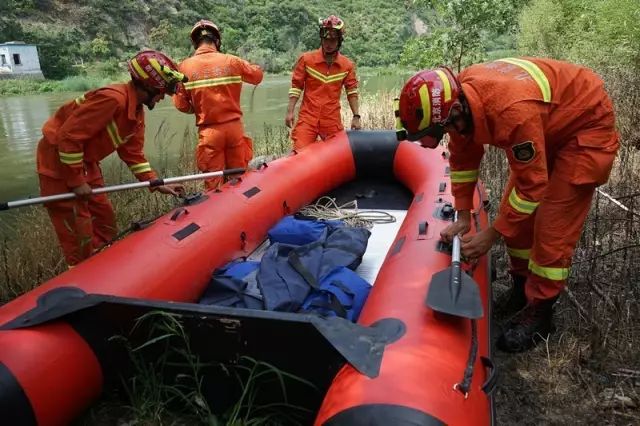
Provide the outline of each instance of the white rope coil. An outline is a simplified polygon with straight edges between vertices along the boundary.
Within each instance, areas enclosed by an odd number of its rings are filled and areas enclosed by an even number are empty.
[[[393,223],[397,220],[393,215],[385,211],[371,210],[366,210],[358,211],[357,200],[354,200],[339,206],[334,198],[323,196],[314,204],[308,205],[300,210],[301,214],[319,219],[330,220],[341,220],[350,226],[359,227],[370,229],[376,224]]]

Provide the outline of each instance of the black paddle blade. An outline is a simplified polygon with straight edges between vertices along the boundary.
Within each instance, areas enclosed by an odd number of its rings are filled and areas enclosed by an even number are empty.
[[[464,272],[460,274],[460,280],[453,280],[454,268],[450,267],[433,275],[426,300],[426,305],[435,311],[466,318],[473,319],[480,319],[484,314],[483,306],[478,286],[474,280]]]

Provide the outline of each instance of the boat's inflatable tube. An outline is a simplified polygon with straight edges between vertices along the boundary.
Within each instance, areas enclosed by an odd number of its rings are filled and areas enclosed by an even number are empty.
[[[408,330],[402,338],[386,347],[379,376],[373,379],[366,377],[347,365],[336,375],[316,420],[316,425],[489,425],[492,421],[492,406],[489,392],[493,375],[489,355],[489,279],[486,261],[478,263],[473,277],[479,286],[486,316],[476,321],[477,335],[473,337],[471,320],[438,314],[424,305],[432,274],[449,267],[451,260],[450,254],[439,251],[439,232],[450,223],[450,213],[441,211],[446,201],[451,201],[447,153],[443,151],[428,155],[415,145],[402,143],[395,154],[393,169],[396,178],[414,193],[414,200],[379,273],[359,320],[360,324],[367,325],[383,317],[394,317],[404,322]],[[473,374],[469,390],[465,393],[457,389],[469,362],[473,364]],[[487,227],[487,215],[481,209],[476,216],[476,229]],[[472,339],[477,339],[478,349],[476,356],[470,355]],[[474,205],[482,205],[482,191],[478,189]]]
[[[356,177],[392,174],[415,194],[410,210],[379,274],[359,322],[367,325],[383,317],[397,317],[407,325],[406,335],[386,348],[378,378],[369,379],[347,366],[338,375],[326,397],[317,419],[317,424],[488,424],[491,418],[491,400],[481,388],[490,375],[482,361],[489,356],[487,314],[477,322],[479,348],[477,356],[472,359],[474,372],[468,398],[453,388],[462,378],[469,355],[471,337],[469,320],[438,316],[423,304],[432,274],[448,266],[450,255],[438,251],[438,231],[448,223],[442,216],[442,208],[450,198],[447,162],[444,151],[428,151],[408,142],[396,143],[394,132],[353,132],[340,134],[325,143],[320,143],[248,173],[238,182],[227,184],[221,192],[208,192],[206,201],[172,211],[148,227],[127,237],[110,248],[0,308],[0,418],[3,423],[15,425],[32,424],[50,425],[67,424],[99,396],[103,381],[100,353],[83,336],[83,330],[62,321],[18,329],[2,327],[29,311],[47,309],[46,298],[58,294],[52,290],[63,287],[75,287],[89,294],[105,294],[133,298],[187,302],[195,301],[202,293],[213,269],[233,259],[252,252],[279,219]],[[485,307],[489,299],[486,263],[480,262],[474,277],[480,288]],[[477,226],[486,227],[486,214],[479,212]]]

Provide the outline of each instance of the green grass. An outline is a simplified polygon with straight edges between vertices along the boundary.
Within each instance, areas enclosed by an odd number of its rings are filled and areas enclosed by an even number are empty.
[[[62,80],[46,80],[18,79],[0,80],[0,96],[12,96],[54,92],[77,92],[86,91],[97,88],[120,81],[126,81],[126,76],[111,77],[75,76],[68,77]]]
[[[265,362],[243,356],[233,363],[205,362],[192,349],[190,337],[183,327],[181,315],[152,311],[138,318],[128,336],[115,336],[110,339],[112,343],[126,348],[134,374],[121,378],[125,396],[118,406],[115,399],[110,399],[98,405],[76,423],[81,424],[121,424],[125,422],[154,425],[172,424],[243,426],[278,425],[302,425],[304,418],[313,417],[310,409],[290,403],[289,391],[290,385],[301,386],[315,393],[320,392],[312,383]],[[213,412],[217,402],[212,399],[216,393],[205,391],[205,381],[222,377],[225,382],[235,382],[237,386],[229,386],[225,393],[233,393],[236,402],[220,412]],[[263,386],[269,386],[270,402],[260,402]],[[142,333],[142,343],[134,343],[139,341]]]

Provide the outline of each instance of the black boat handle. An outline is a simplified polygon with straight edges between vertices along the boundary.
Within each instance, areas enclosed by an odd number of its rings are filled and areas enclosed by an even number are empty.
[[[497,383],[498,377],[498,373],[496,368],[493,362],[490,358],[486,357],[480,357],[482,363],[485,368],[489,370],[488,378],[483,384],[481,388],[485,393],[485,394],[490,395],[493,391]]]

